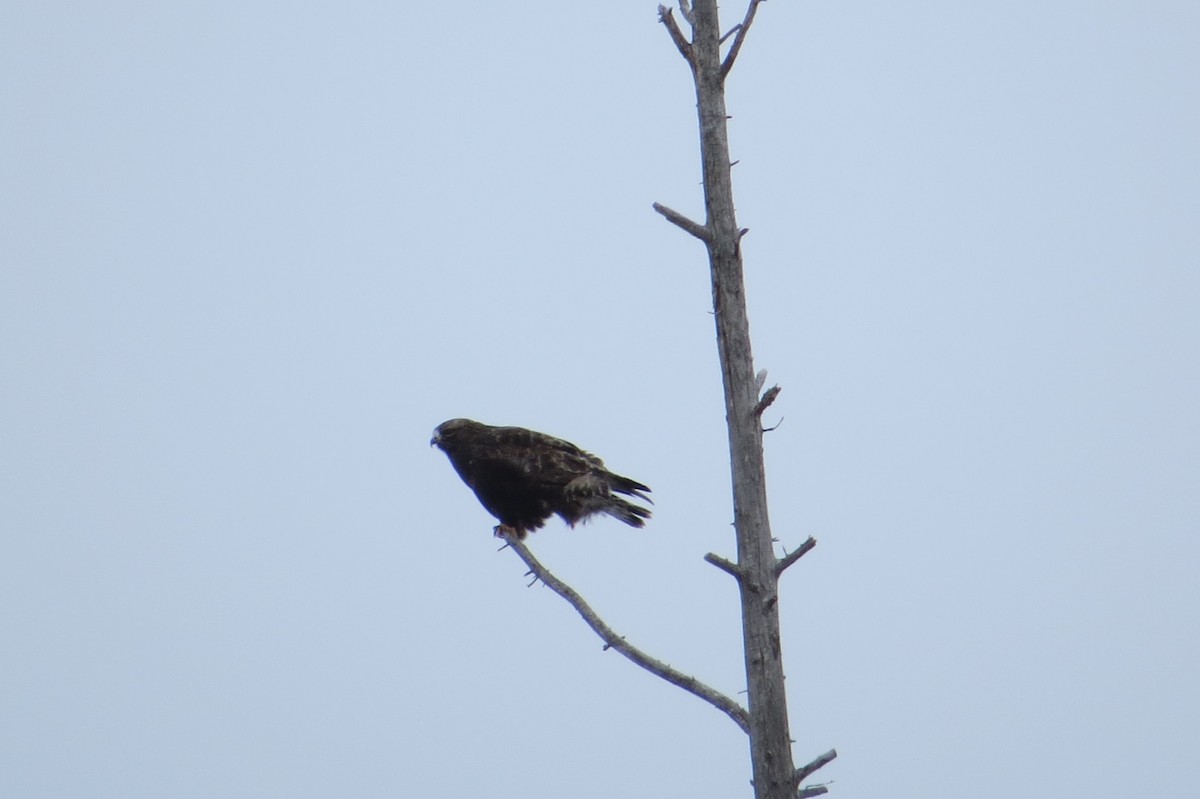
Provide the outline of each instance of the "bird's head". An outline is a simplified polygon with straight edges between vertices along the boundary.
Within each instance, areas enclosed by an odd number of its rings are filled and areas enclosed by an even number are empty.
[[[467,419],[460,419],[447,420],[436,427],[430,442],[430,446],[436,446],[444,450],[464,431],[474,427],[482,427],[480,423]]]

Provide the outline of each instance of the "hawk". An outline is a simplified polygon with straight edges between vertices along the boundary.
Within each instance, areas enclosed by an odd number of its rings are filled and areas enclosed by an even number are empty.
[[[607,514],[633,527],[642,528],[651,512],[616,495],[622,493],[650,503],[647,486],[607,470],[601,459],[564,440],[524,428],[492,426],[468,419],[452,419],[436,427],[430,443],[445,452],[457,473],[474,492],[485,509],[500,521],[494,532],[497,536],[511,535],[519,539],[542,527],[551,515],[558,514],[570,527],[597,514]]]

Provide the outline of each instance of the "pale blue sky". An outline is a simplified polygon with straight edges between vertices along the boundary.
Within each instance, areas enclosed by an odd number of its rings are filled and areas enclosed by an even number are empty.
[[[454,415],[534,427],[573,440],[654,489],[655,519],[641,532],[607,519],[572,531],[553,520],[531,545],[635,644],[733,695],[743,688],[736,594],[729,578],[701,561],[707,551],[733,556],[722,406],[703,249],[650,210],[655,200],[700,217],[694,98],[685,68],[648,3],[4,3],[0,13],[0,797],[79,797],[725,797],[749,795],[746,741],[725,716],[605,651],[563,601],[527,584],[515,555],[496,551],[491,520],[428,441],[433,426]],[[820,546],[788,573],[781,609],[798,762],[836,746],[842,757],[821,773],[840,798],[1187,796],[1196,789],[1200,740],[1200,422],[1200,7],[1192,2],[765,3],[728,89],[756,359],[785,388],[767,421],[786,420],[767,440],[774,531],[788,547],[814,534]]]

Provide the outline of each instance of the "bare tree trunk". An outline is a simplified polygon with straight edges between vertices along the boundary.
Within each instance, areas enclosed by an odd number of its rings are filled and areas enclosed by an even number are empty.
[[[696,81],[705,197],[710,237],[708,244],[718,347],[725,396],[732,479],[734,518],[737,540],[750,725],[750,742],[756,799],[787,799],[795,796],[794,772],[781,651],[774,552],[768,514],[760,416],[753,411],[758,403],[745,296],[740,240],[733,199],[724,86],[718,43],[720,37],[716,0],[698,0],[695,6]]]
[[[794,776],[781,654],[774,554],[768,512],[760,422],[754,411],[757,400],[738,231],[733,200],[723,80],[720,70],[716,0],[697,0],[695,11],[696,80],[707,222],[710,238],[708,244],[719,356],[724,387],[732,477],[734,517],[737,540],[750,723],[750,742],[756,799],[784,799],[795,795]]]
[[[749,711],[749,734],[756,799],[795,799],[801,777],[793,763],[782,659],[777,591],[780,574],[795,558],[780,561],[774,554],[768,511],[762,441],[761,413],[779,392],[776,386],[760,397],[753,362],[746,305],[740,240],[744,232],[737,225],[732,188],[724,82],[754,17],[759,0],[751,0],[745,20],[734,29],[735,38],[723,62],[720,51],[722,40],[716,0],[697,0],[691,9],[685,0],[679,6],[694,35],[689,43],[667,9],[659,6],[660,17],[692,69],[697,95],[705,203],[708,218],[702,226],[661,205],[655,208],[668,219],[704,241],[709,257],[718,347],[726,405],[738,562],[733,565],[713,555],[708,559],[737,578],[741,597]]]
[[[736,60],[761,0],[749,0],[745,19],[722,38],[716,0],[679,0],[679,8],[694,34],[689,41],[667,7],[659,6],[660,19],[692,70],[697,96],[706,215],[703,225],[657,202],[653,207],[669,221],[705,243],[709,256],[716,329],[726,404],[738,560],[736,564],[710,552],[704,559],[736,578],[741,595],[748,708],[693,677],[666,664],[628,642],[601,619],[580,594],[551,573],[518,537],[506,536],[506,542],[529,567],[529,573],[571,604],[605,643],[637,665],[720,709],[749,736],[755,799],[805,799],[827,793],[826,785],[800,787],[805,779],[838,756],[832,748],[797,770],[793,762],[782,660],[777,588],[781,574],[817,544],[811,537],[784,558],[775,557],[767,507],[761,416],[781,390],[775,385],[759,396],[765,376],[755,376],[746,306],[740,241],[746,231],[737,227],[733,198],[723,82]],[[732,35],[733,40],[722,60],[721,45]]]

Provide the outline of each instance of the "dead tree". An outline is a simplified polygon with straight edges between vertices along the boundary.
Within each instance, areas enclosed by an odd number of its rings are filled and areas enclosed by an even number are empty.
[[[784,557],[776,557],[768,515],[764,461],[762,415],[781,391],[777,385],[763,391],[765,372],[755,375],[749,333],[740,242],[747,230],[737,226],[733,199],[724,84],[747,36],[761,0],[751,0],[743,20],[722,36],[716,0],[679,0],[679,10],[692,35],[688,38],[668,7],[658,6],[659,18],[692,72],[697,96],[706,220],[703,224],[657,202],[653,209],[704,244],[709,257],[718,348],[726,405],[737,550],[736,564],[711,552],[704,559],[734,577],[741,594],[748,707],[644,653],[611,630],[576,592],[549,572],[519,540],[507,542],[527,564],[531,574],[572,604],[609,648],[617,650],[638,665],[705,700],[730,717],[749,736],[755,799],[794,799],[827,793],[825,785],[801,786],[808,777],[837,756],[832,749],[799,768],[793,765],[780,636],[778,592],[781,574],[817,544],[812,537]]]
[[[726,403],[738,562],[733,564],[710,553],[706,559],[735,577],[741,595],[745,662],[749,700],[749,732],[756,799],[792,799],[803,779],[837,754],[832,751],[797,771],[793,764],[780,639],[778,585],[781,573],[815,545],[813,538],[784,558],[776,558],[769,523],[762,441],[762,414],[779,393],[778,385],[759,395],[765,376],[755,378],[745,298],[741,241],[747,230],[738,227],[733,200],[724,85],[752,25],[761,0],[751,0],[742,22],[722,36],[716,0],[696,0],[694,8],[685,0],[680,0],[680,12],[693,33],[689,41],[667,7],[659,6],[660,19],[691,70],[697,94],[706,221],[703,226],[662,205],[654,205],[660,214],[703,242],[708,250],[719,355]],[[720,45],[732,36],[732,40],[723,58]],[[816,796],[812,788],[800,792]]]

